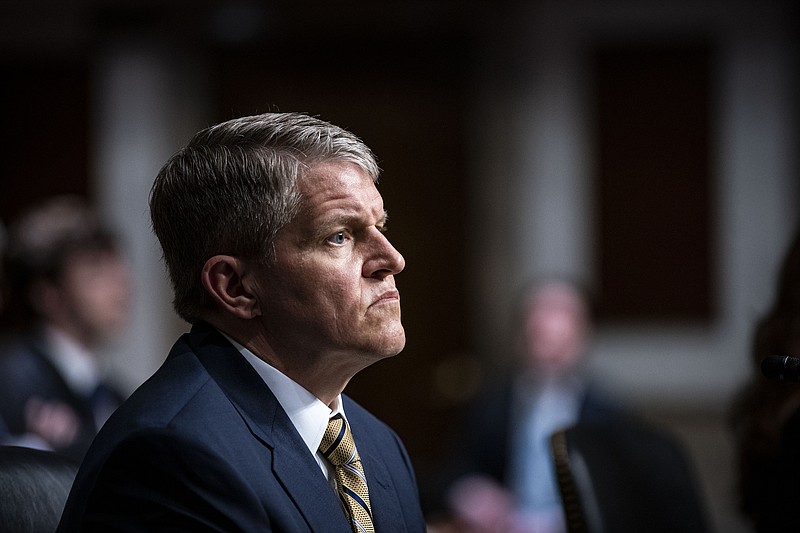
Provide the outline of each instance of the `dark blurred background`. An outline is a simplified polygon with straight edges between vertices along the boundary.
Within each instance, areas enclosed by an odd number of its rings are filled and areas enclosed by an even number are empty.
[[[379,186],[391,217],[389,237],[408,261],[399,279],[408,343],[404,353],[358,375],[347,391],[395,427],[406,442],[423,482],[444,456],[449,432],[474,390],[507,361],[511,303],[518,288],[532,276],[557,273],[584,279],[597,292],[600,323],[595,371],[639,409],[676,429],[695,455],[719,530],[735,531],[740,525],[733,509],[725,412],[730,396],[746,373],[751,325],[770,299],[777,263],[798,220],[798,10],[791,1],[512,1],[462,0],[369,2],[128,0],[0,1],[1,220],[8,224],[33,200],[69,191],[92,198],[123,235],[138,278],[135,317],[126,341],[114,349],[114,370],[130,390],[157,367],[182,325],[169,311],[170,296],[147,219],[147,191],[161,164],[199,128],[231,117],[268,111],[305,111],[354,131],[375,151],[384,172]],[[4,317],[14,313],[14,301],[5,302]]]

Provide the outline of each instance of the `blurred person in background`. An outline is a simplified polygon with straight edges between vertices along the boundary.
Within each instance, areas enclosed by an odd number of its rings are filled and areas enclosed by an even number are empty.
[[[433,517],[431,524],[435,531],[508,532],[555,533],[565,532],[565,520],[548,439],[554,432],[581,422],[601,423],[617,421],[625,417],[625,411],[603,391],[589,380],[586,370],[593,327],[592,304],[587,292],[576,283],[561,278],[547,278],[532,283],[520,293],[514,360],[510,372],[477,398],[474,407],[468,410],[464,427],[452,451],[454,463],[446,474],[446,492],[434,506],[446,507],[442,522]]]
[[[103,362],[97,351],[118,333],[128,320],[130,299],[130,274],[116,239],[86,202],[77,196],[60,196],[48,199],[30,209],[9,227],[4,271],[6,286],[4,314],[12,329],[0,348],[0,413],[9,431],[4,443],[54,450],[75,460],[80,460],[103,422],[122,401],[124,395],[105,379]]]
[[[767,356],[782,355],[800,357],[800,231],[795,236],[782,263],[772,305],[756,325],[751,348],[751,375],[748,382],[734,399],[730,419],[736,445],[738,476],[739,507],[742,513],[752,521],[756,531],[776,533],[800,530],[800,384],[767,380],[761,373],[761,363]]]

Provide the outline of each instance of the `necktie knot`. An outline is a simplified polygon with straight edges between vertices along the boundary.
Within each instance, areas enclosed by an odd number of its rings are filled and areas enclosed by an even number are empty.
[[[322,440],[320,446],[320,450],[323,456],[335,467],[337,467],[360,460],[355,449],[355,444],[351,433],[344,419],[341,415],[337,415],[330,419]]]

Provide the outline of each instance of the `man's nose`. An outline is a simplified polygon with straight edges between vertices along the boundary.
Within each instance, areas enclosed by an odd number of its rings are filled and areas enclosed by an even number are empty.
[[[369,245],[370,251],[367,258],[364,263],[363,274],[366,277],[377,278],[382,279],[388,276],[397,274],[403,270],[405,266],[405,259],[393,245],[389,241],[384,234],[375,228],[373,228]]]

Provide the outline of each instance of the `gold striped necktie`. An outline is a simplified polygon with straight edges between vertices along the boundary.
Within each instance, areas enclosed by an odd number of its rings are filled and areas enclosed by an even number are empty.
[[[344,507],[348,513],[354,533],[374,533],[371,508],[366,480],[360,458],[355,446],[349,427],[343,417],[339,414],[330,419],[320,446],[320,451],[335,468],[338,492]]]

